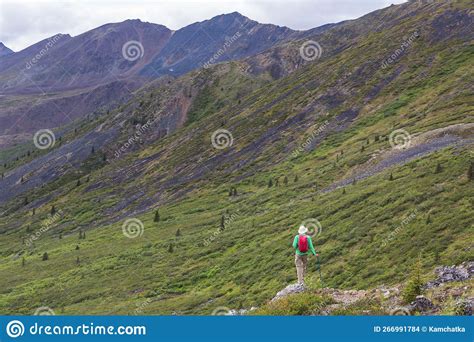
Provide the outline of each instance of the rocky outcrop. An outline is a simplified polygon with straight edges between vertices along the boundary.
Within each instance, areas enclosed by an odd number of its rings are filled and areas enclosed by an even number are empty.
[[[459,281],[463,281],[469,279],[473,276],[474,272],[474,262],[465,262],[457,266],[445,266],[437,267],[435,270],[437,277],[434,281],[431,281],[426,284],[425,288],[429,289],[435,287],[436,287],[448,282]]]
[[[407,308],[412,312],[418,312],[427,314],[428,313],[432,313],[436,312],[439,308],[439,307],[433,304],[431,300],[422,295],[420,295],[416,297],[416,299],[412,302],[411,302],[409,307]]]
[[[297,284],[293,284],[289,285],[282,290],[277,293],[274,298],[272,298],[271,302],[272,302],[286,296],[293,294],[304,292],[306,288],[304,284],[296,283]]]
[[[474,299],[470,298],[467,299],[460,299],[456,301],[454,309],[454,313],[457,315],[473,316],[473,313]]]

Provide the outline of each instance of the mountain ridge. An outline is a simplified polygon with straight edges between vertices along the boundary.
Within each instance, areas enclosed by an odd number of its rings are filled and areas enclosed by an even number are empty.
[[[104,102],[104,106],[111,105],[121,99],[127,92],[131,94],[146,83],[154,79],[167,76],[176,77],[200,67],[211,60],[218,50],[228,45],[231,47],[223,54],[218,56],[213,63],[245,57],[262,51],[278,43],[294,32],[289,29],[268,24],[260,24],[237,13],[231,13],[217,16],[201,22],[194,23],[176,31],[172,31],[162,25],[143,22],[138,19],[106,24],[73,37],[69,35],[59,34],[43,40],[18,52],[1,57],[0,76],[0,93],[8,98],[8,107],[0,108],[3,112],[0,118],[0,126],[8,128],[24,113],[28,113],[28,124],[22,123],[13,131],[4,129],[0,134],[21,136],[32,131],[45,111],[49,111],[55,124],[64,124],[81,117],[89,108],[75,99],[86,97],[94,99],[95,95],[89,88],[100,86],[119,81],[123,88]],[[238,32],[240,19],[254,31],[245,34]],[[64,108],[78,108],[73,112],[69,110],[61,111],[55,102],[62,92],[64,94],[61,100]],[[74,92],[81,97],[70,96],[70,92]],[[1,141],[16,140],[14,136],[10,140],[5,137]],[[229,39],[238,41],[234,44],[229,44]],[[188,44],[188,40],[195,43]]]
[[[0,248],[0,288],[4,289],[0,308],[10,313],[26,313],[32,308],[47,305],[64,313],[86,313],[129,314],[145,300],[144,314],[209,314],[220,306],[238,309],[264,305],[275,293],[295,279],[291,240],[300,224],[309,224],[315,230],[314,243],[321,257],[321,270],[326,286],[339,289],[371,290],[383,285],[403,284],[417,259],[424,274],[439,265],[451,265],[473,260],[472,229],[472,98],[468,74],[472,67],[472,36],[456,21],[470,11],[468,1],[422,5],[415,3],[391,7],[366,18],[336,26],[316,36],[292,40],[252,58],[212,65],[177,77],[168,77],[146,86],[118,108],[100,110],[56,133],[56,145],[46,151],[28,147],[10,152],[0,180],[1,193]],[[305,60],[299,51],[306,38],[317,40],[324,50],[319,59]],[[55,221],[32,243],[30,238],[53,216]],[[215,132],[227,131],[227,139],[211,140]],[[369,22],[386,25],[373,33],[368,26]],[[413,35],[402,53],[394,53]],[[137,232],[126,229],[132,219]],[[438,30],[440,20],[449,30]],[[368,171],[374,171],[366,177],[356,177]],[[102,284],[114,284],[112,290]],[[469,288],[462,296],[471,296]]]

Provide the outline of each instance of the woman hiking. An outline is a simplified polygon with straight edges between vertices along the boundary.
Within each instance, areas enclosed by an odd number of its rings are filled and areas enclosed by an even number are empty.
[[[295,236],[293,242],[293,247],[295,250],[295,262],[297,273],[298,283],[304,284],[304,278],[307,266],[308,253],[310,252],[316,256],[318,255],[315,250],[313,246],[312,241],[310,236],[305,234],[309,231],[304,225],[301,225],[298,230],[298,235]]]

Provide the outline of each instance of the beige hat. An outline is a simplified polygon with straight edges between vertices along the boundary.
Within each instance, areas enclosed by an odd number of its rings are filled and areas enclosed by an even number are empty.
[[[303,225],[301,225],[298,230],[299,235],[300,234],[304,234],[308,232],[308,229]]]

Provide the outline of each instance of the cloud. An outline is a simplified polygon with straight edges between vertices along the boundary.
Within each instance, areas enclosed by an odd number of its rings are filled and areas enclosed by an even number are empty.
[[[40,0],[4,0],[0,5],[0,40],[13,50],[18,51],[41,40],[59,33],[67,33],[73,36],[110,22],[120,22],[127,19],[136,19],[161,24],[175,30],[197,21],[205,20],[219,14],[237,11],[254,20],[264,23],[271,23],[296,29],[309,29],[328,23],[357,18],[373,10],[385,7],[393,3],[405,2],[401,0],[361,0],[357,1],[349,0],[233,0],[130,0],[62,1]]]

